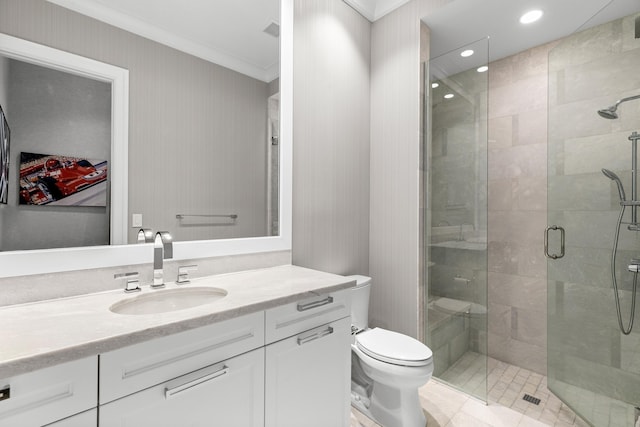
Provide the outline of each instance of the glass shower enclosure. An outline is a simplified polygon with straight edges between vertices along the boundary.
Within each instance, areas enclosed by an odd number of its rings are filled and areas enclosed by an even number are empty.
[[[629,333],[633,296],[640,255],[640,234],[637,217],[637,188],[632,188],[632,159],[638,155],[633,148],[640,130],[640,64],[640,24],[640,13],[596,26],[566,38],[549,52],[548,165],[548,228],[546,233],[548,281],[548,384],[550,389],[587,422],[596,427],[636,426],[636,407],[640,405],[640,303],[635,306],[636,323]]]
[[[428,60],[425,70],[425,130],[423,152],[424,174],[423,189],[424,201],[423,282],[425,286],[425,304],[426,314],[425,341],[434,353],[434,376],[456,388],[484,400],[487,396],[487,140],[488,40],[484,39],[441,56]]]

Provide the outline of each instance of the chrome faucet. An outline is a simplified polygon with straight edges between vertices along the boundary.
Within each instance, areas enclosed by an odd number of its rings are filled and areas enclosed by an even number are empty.
[[[142,228],[138,231],[137,238],[137,243],[152,243],[153,241],[153,233],[151,229],[146,228]]]
[[[163,275],[163,259],[171,259],[173,255],[172,238],[168,231],[160,231],[156,233],[154,241],[154,271],[152,288],[160,288],[165,286]]]

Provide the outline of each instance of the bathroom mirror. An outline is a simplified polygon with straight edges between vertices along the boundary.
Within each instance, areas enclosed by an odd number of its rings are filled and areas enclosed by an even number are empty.
[[[31,39],[35,42],[63,48],[81,57],[90,58],[128,71],[130,92],[128,120],[128,147],[125,151],[126,160],[110,159],[110,178],[120,177],[127,185],[128,194],[114,210],[121,224],[110,224],[111,235],[121,233],[120,242],[134,242],[138,227],[133,228],[134,214],[142,214],[142,227],[168,230],[176,236],[174,259],[182,259],[291,249],[291,167],[292,5],[290,0],[283,0],[280,7],[280,76],[275,85],[227,68],[222,68],[202,58],[162,45],[169,53],[165,56],[154,53],[156,43],[42,0],[25,2],[12,0],[0,4],[0,32]],[[150,262],[151,245],[125,245],[41,249],[26,251],[7,251],[0,253],[1,277]],[[214,121],[216,112],[227,122],[236,122],[246,129],[252,120],[263,120],[264,138],[260,143],[264,152],[270,145],[276,147],[274,163],[248,168],[234,162],[245,157],[239,142],[213,149],[214,143],[231,139],[228,132],[207,130],[203,139],[199,134],[198,123]],[[233,174],[239,171],[261,185],[262,196],[255,196],[242,187],[239,176],[220,174],[224,163]],[[11,23],[10,8],[18,9],[31,19],[29,8],[50,12],[51,16],[40,17],[29,23]],[[256,94],[263,96],[264,104],[259,110],[246,112],[241,109],[243,98]],[[244,226],[249,222],[257,223],[257,227],[244,233],[209,235],[209,231]],[[204,111],[188,102],[208,91],[212,93]],[[210,190],[222,180],[226,194],[216,193],[214,202],[204,200],[205,193]],[[208,74],[217,74],[228,78],[222,88],[207,80]],[[250,219],[242,210],[260,210],[260,219]],[[278,166],[270,180],[266,174],[270,164]],[[275,197],[269,197],[266,191],[270,185],[279,191]],[[265,200],[259,209],[249,203],[259,197]],[[269,122],[269,111],[279,108],[275,121]],[[61,153],[42,150],[40,154],[75,155],[71,152]],[[85,37],[72,33],[77,27],[88,33]],[[203,142],[195,148],[188,142],[200,138]],[[212,173],[203,178],[197,174],[207,169]],[[119,39],[107,42],[105,36],[112,34]],[[231,89],[243,89],[243,95],[232,94]],[[110,203],[113,209],[115,192],[111,191]],[[265,17],[264,23],[267,27],[273,18]],[[117,167],[127,163],[128,167],[118,172]],[[192,81],[204,81],[203,85],[192,85]],[[175,126],[164,126],[172,118]],[[274,205],[267,210],[268,198]],[[254,138],[245,134],[239,140]],[[153,114],[164,108],[164,115]],[[203,158],[209,160],[204,163],[195,163]]]

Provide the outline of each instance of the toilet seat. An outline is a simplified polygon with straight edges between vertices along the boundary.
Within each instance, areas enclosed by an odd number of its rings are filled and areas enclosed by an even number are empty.
[[[406,366],[424,366],[430,364],[433,355],[431,350],[422,343],[415,339],[399,333],[379,328],[375,328],[370,330],[366,330],[356,335],[356,345],[365,354],[377,360],[395,365]]]

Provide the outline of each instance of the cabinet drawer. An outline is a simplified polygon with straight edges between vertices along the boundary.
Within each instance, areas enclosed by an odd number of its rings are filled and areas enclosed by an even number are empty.
[[[97,400],[98,377],[97,366],[97,357],[93,356],[5,379],[0,379],[0,390],[10,397],[0,401],[0,426],[27,427],[45,425],[95,407]]]
[[[202,427],[218,426],[225,427],[264,427],[264,347],[255,350],[152,387],[100,407],[100,427],[144,426],[163,427],[175,427],[179,426]]]
[[[345,289],[340,291],[319,295],[282,306],[273,308],[266,311],[265,320],[265,330],[267,344],[280,340],[335,320],[350,316],[350,289]]]
[[[262,311],[248,315],[232,319],[195,329],[137,344],[100,355],[100,403],[103,404],[207,366],[259,347],[264,346],[264,315]]]

